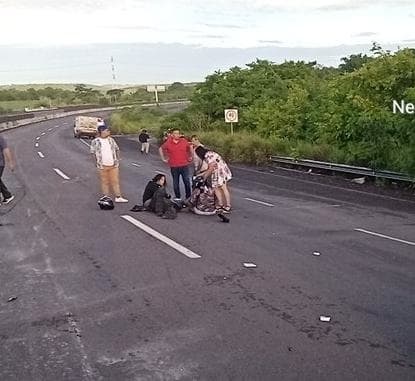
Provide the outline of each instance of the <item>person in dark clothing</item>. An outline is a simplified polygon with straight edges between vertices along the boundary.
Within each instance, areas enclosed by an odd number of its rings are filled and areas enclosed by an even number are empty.
[[[142,204],[145,205],[147,204],[148,205],[154,194],[159,188],[165,186],[166,184],[165,176],[162,174],[157,174],[153,179],[149,181],[143,193],[142,200]]]
[[[147,155],[149,151],[149,143],[148,141],[150,137],[146,130],[142,130],[142,132],[140,133],[138,138],[141,144],[141,153],[144,154],[144,151]]]
[[[2,180],[2,176],[6,165],[9,167],[10,171],[14,172],[15,164],[10,148],[8,146],[7,142],[4,137],[0,135],[0,192],[3,197],[2,204],[7,204],[14,199],[14,195],[11,194]]]
[[[177,217],[176,211],[171,200],[171,196],[167,193],[166,188],[166,176],[162,174],[157,174],[153,179],[148,182],[144,191],[142,198],[142,205],[136,205],[130,210],[135,212],[148,210],[153,212],[157,215],[169,219],[173,219]]]

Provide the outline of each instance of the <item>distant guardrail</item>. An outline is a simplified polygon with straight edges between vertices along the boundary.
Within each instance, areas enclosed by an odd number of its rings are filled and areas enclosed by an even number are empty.
[[[30,118],[24,118],[16,120],[11,120],[4,122],[0,123],[0,131],[5,130],[11,129],[23,126],[41,122],[46,120],[55,119],[61,118],[73,115],[77,115],[85,113],[100,112],[111,111],[137,106],[147,107],[150,106],[157,106],[157,103],[145,103],[143,104],[134,104],[118,106],[106,107],[101,107],[93,109],[89,108],[64,112],[61,111],[56,113],[38,116]],[[179,101],[171,101],[160,103],[158,105],[181,104],[186,104],[190,101],[177,100]]]
[[[11,129],[23,126],[41,122],[46,120],[62,118],[68,116],[81,114],[87,112],[89,113],[94,112],[110,111],[121,108],[119,107],[107,107],[103,108],[80,110],[68,112],[60,112],[55,114],[51,114],[39,116],[35,116],[35,117],[4,122],[0,124],[0,131],[5,130]],[[128,107],[127,105],[122,107]]]
[[[296,159],[291,157],[279,156],[270,156],[271,162],[283,164],[289,164],[302,167],[313,168],[325,170],[330,170],[336,172],[340,172],[363,176],[388,179],[397,181],[401,181],[414,183],[415,179],[405,174],[397,172],[382,170],[377,170],[365,167],[352,166],[348,165],[319,161],[304,159]]]

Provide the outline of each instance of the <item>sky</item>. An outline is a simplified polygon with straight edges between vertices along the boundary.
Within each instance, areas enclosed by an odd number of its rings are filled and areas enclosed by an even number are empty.
[[[246,63],[252,61],[260,53],[268,52],[270,60],[302,58],[297,49],[303,49],[305,59],[313,58],[325,65],[340,64],[341,52],[330,54],[329,50],[343,45],[345,54],[351,47],[367,49],[374,40],[383,46],[400,47],[415,47],[415,0],[261,0],[69,0],[0,0],[0,56],[4,62],[0,64],[0,83],[51,81],[76,80],[75,72],[82,77],[78,68],[106,63],[106,73],[100,78],[91,78],[95,82],[108,82],[109,56],[114,56],[115,76],[125,82],[146,81],[145,67],[141,66],[139,77],[123,77],[121,61],[126,60],[132,47],[146,47],[142,54],[149,54],[148,48],[152,46],[151,58],[162,47],[180,46],[187,49],[190,55],[184,57],[187,61],[180,64],[191,66],[189,59],[201,51],[219,54],[211,58],[213,67],[226,69],[226,65],[234,66],[244,64],[238,61],[233,65],[229,60],[235,52],[251,52]],[[178,71],[173,64],[168,72],[159,77],[152,75],[149,81],[162,81],[176,80]],[[104,56],[95,54],[98,49],[91,49],[77,62],[77,49],[81,51],[101,43],[106,52]],[[21,55],[35,56],[32,74],[30,62],[21,62]],[[115,56],[113,46],[125,47],[124,51]],[[197,80],[197,74],[192,74],[181,81]],[[208,74],[201,68],[199,75],[200,80]],[[61,77],[56,71],[59,66],[66,74]],[[164,55],[160,55],[158,66],[167,59]],[[52,54],[58,52],[62,58],[61,62]],[[53,58],[53,66],[48,58]]]

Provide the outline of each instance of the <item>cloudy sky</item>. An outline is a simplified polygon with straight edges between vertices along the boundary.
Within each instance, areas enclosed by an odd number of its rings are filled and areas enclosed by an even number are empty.
[[[272,46],[276,49],[302,48],[306,49],[335,47],[342,45],[354,46],[369,45],[375,40],[382,45],[411,46],[415,45],[415,0],[233,0],[53,0],[0,0],[0,55],[4,57],[4,49],[9,49],[59,48],[101,43],[106,44],[154,44],[155,49],[160,44],[181,44],[189,47],[203,49],[217,48],[224,49],[253,49]],[[16,81],[9,68],[2,65],[0,73],[7,73],[11,81]],[[330,64],[325,57],[318,57],[316,49],[316,59]],[[13,67],[17,64],[9,57],[8,64]]]

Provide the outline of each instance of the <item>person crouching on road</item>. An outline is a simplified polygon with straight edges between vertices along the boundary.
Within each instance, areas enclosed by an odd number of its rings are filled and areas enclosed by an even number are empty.
[[[120,159],[119,154],[119,148],[115,140],[111,137],[109,128],[105,125],[99,125],[97,132],[98,136],[91,142],[90,153],[94,155],[96,164],[98,171],[101,184],[101,190],[104,196],[110,197],[110,187],[115,195],[115,202],[120,203],[125,203],[129,201],[123,197],[120,189],[119,178],[119,163]]]
[[[200,174],[206,181],[210,176],[212,188],[213,188],[218,202],[217,209],[218,212],[229,213],[231,210],[231,206],[230,193],[227,186],[227,182],[232,178],[232,174],[228,166],[219,154],[202,146],[198,139],[192,138],[192,142],[195,147],[195,154],[208,166],[206,170],[200,173]]]

